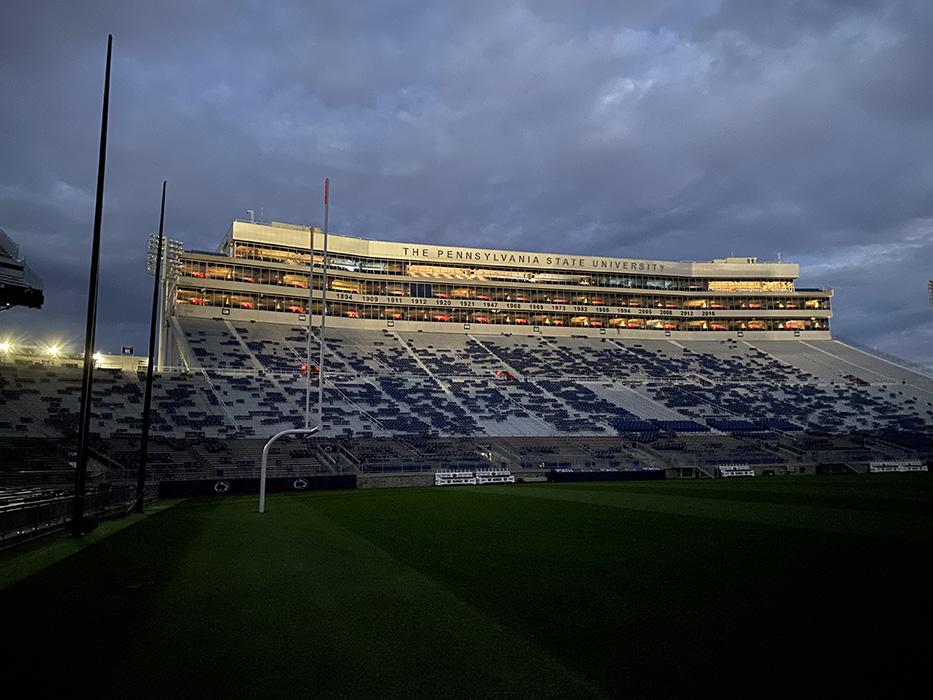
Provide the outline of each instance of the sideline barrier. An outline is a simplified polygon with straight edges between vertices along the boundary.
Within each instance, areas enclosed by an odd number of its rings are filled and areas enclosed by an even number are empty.
[[[718,467],[719,476],[723,478],[738,477],[755,477],[755,471],[748,465],[722,465]]]
[[[435,486],[473,485],[505,483],[515,483],[515,476],[507,469],[477,469],[479,470],[441,471],[435,472]]]
[[[260,478],[234,479],[214,478],[216,479],[163,481],[159,485],[159,497],[164,498],[206,495],[231,495],[254,494],[259,492]],[[266,487],[268,492],[298,492],[320,490],[353,489],[357,487],[357,478],[355,474],[339,474],[337,475],[321,475],[268,478]]]
[[[665,478],[664,470],[654,467],[627,470],[607,469],[552,469],[548,474],[548,481],[561,483],[578,482],[619,481],[650,480],[661,480]]]
[[[917,460],[901,460],[897,461],[874,461],[869,463],[869,469],[870,473],[887,473],[924,472],[928,472],[928,466]]]
[[[31,536],[53,528],[62,526],[71,521],[73,498],[70,493],[47,498],[24,500],[20,503],[7,503],[0,511],[0,544]],[[102,519],[129,514],[135,504],[136,487],[132,485],[117,485],[93,491],[88,491],[84,497],[84,516],[89,519]],[[144,490],[144,502],[150,502],[156,499],[155,486],[147,485]],[[57,494],[64,494],[67,492],[61,491]]]
[[[477,484],[477,479],[472,471],[450,471],[446,472],[435,472],[435,486],[468,485],[473,485]]]
[[[492,469],[488,470],[477,470],[475,473],[477,484],[500,483],[515,483],[515,477],[508,469]]]

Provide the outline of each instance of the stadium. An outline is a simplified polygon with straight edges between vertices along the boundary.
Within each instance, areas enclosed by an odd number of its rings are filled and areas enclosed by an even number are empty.
[[[215,254],[175,247],[165,268],[160,350],[154,388],[154,477],[164,490],[253,488],[261,448],[273,434],[304,425],[308,374],[320,415],[320,433],[309,443],[284,442],[274,447],[271,477],[282,480],[323,480],[362,486],[431,484],[437,471],[505,470],[521,479],[553,478],[561,470],[592,473],[590,478],[625,478],[651,472],[670,477],[713,477],[738,469],[757,475],[870,471],[873,464],[925,464],[931,454],[933,381],[919,371],[831,338],[829,327],[831,289],[797,289],[798,265],[731,258],[705,263],[679,263],[403,244],[331,235],[325,257],[322,231],[298,226],[234,221]],[[79,364],[64,357],[21,353],[4,345],[2,434],[7,454],[21,454],[23,478],[70,484],[67,442],[78,420]],[[132,474],[137,460],[144,358],[107,358],[97,375],[92,432],[105,469]],[[327,323],[321,328],[322,289],[327,284]],[[314,235],[314,268],[308,248]]]
[[[831,290],[797,288],[798,266],[746,258],[683,263],[405,244],[330,235],[309,227],[234,221],[215,253],[188,251],[177,241],[164,248],[145,495],[150,515],[129,517],[140,458],[141,411],[148,357],[96,354],[85,513],[101,524],[75,557],[49,534],[68,524],[74,478],[83,357],[62,347],[3,340],[0,371],[4,543],[14,546],[0,560],[0,581],[10,593],[3,613],[37,645],[43,628],[78,624],[102,652],[122,662],[101,687],[112,695],[139,677],[152,697],[171,692],[175,681],[152,672],[143,659],[151,647],[197,692],[247,695],[296,692],[310,671],[336,694],[349,673],[351,694],[437,694],[450,679],[462,678],[465,694],[584,696],[679,693],[695,682],[731,690],[777,669],[773,653],[756,653],[723,676],[723,658],[738,644],[788,646],[841,668],[850,663],[845,642],[901,633],[889,607],[864,607],[865,585],[889,601],[914,574],[912,548],[929,537],[929,485],[925,473],[933,452],[933,379],[905,364],[833,339],[829,327]],[[316,434],[277,441],[269,459],[270,512],[254,523],[262,450],[272,436],[304,426],[308,407]],[[762,604],[815,570],[832,593],[789,604]],[[316,569],[329,596],[316,592],[297,608],[295,576]],[[207,652],[215,626],[256,661]],[[156,550],[186,571],[178,556],[191,556],[197,571],[176,579],[145,554]],[[200,596],[207,626],[175,629],[192,596]],[[109,630],[126,623],[143,626],[134,643],[113,645]],[[901,664],[915,648],[891,641],[876,657]],[[692,651],[677,673],[657,677],[670,655],[683,651],[675,638]],[[808,616],[821,617],[820,636],[801,640],[798,623]],[[571,618],[540,619],[536,610],[558,611],[574,587]],[[49,605],[64,580],[78,581],[64,599],[81,603]],[[871,623],[869,635],[847,614],[859,605]],[[114,618],[100,628],[84,616],[98,607]],[[426,658],[438,669],[438,685],[417,671]],[[270,601],[252,609],[251,587],[269,591]],[[734,559],[717,574],[706,569],[710,556]],[[377,621],[352,602],[361,598],[388,618]],[[161,610],[144,624],[132,601]],[[625,626],[623,664],[613,660],[617,636]],[[255,637],[242,635],[237,620],[247,610]],[[441,660],[432,646],[446,639],[452,655]],[[799,682],[800,674],[784,672],[776,687]],[[283,649],[273,629],[282,630],[296,646]],[[432,631],[423,635],[424,609],[432,610]],[[119,573],[101,579],[96,566],[115,567]],[[213,672],[190,662],[207,654]],[[358,646],[372,636],[375,657]]]
[[[323,227],[254,220],[234,220],[214,248],[198,251],[212,195],[243,180],[257,190],[305,186],[305,174],[272,157],[293,127],[283,91],[270,101],[247,91],[249,77],[301,66],[297,55],[266,65],[266,7],[242,33],[237,79],[198,86],[196,100],[162,92],[173,76],[147,57],[159,23],[133,9],[153,25],[129,63],[159,80],[117,84],[145,106],[118,135],[116,151],[133,183],[115,194],[116,224],[103,222],[113,36],[108,37],[87,303],[75,303],[73,238],[67,234],[93,197],[51,169],[0,184],[0,200],[29,200],[3,213],[24,248],[37,239],[63,248],[46,257],[45,287],[14,240],[0,230],[0,317],[28,319],[0,329],[0,601],[7,686],[40,695],[85,694],[95,697],[525,697],[532,698],[885,696],[925,685],[929,602],[925,552],[933,540],[933,376],[927,368],[838,337],[832,312],[852,314],[851,288],[802,286],[833,266],[729,256],[698,260],[619,257],[622,239],[569,235],[529,251],[402,233],[389,206],[373,235],[338,235],[329,229],[329,179],[325,179]],[[662,226],[701,235],[711,187],[733,197],[742,249],[764,245],[742,229],[765,217],[772,233],[797,220],[830,238],[852,228],[838,212],[828,224],[776,179],[761,185],[787,198],[759,208],[750,189],[724,185],[714,173],[745,168],[719,159],[686,167],[654,144],[650,160],[696,183],[667,196],[627,148],[613,152],[605,139],[621,134],[612,109],[654,99],[652,76],[642,84],[626,79],[596,101],[612,128],[569,149],[581,167],[562,173],[585,187],[600,158],[624,156],[650,185],[641,195]],[[169,227],[197,243],[165,237],[167,179],[163,181],[158,233],[148,237],[148,271],[127,272],[127,236],[113,245],[108,228],[131,228],[135,247],[150,229],[129,204],[151,161],[180,181],[177,229],[169,197]],[[222,152],[204,156],[191,122],[221,110],[231,124],[252,123],[259,150],[218,137]],[[185,31],[169,31],[190,73],[221,13],[198,9],[210,23],[186,50]],[[145,155],[142,123],[153,121],[156,149],[167,134],[184,135],[185,158]],[[97,342],[149,323],[149,348],[105,352]],[[413,176],[407,159],[372,169],[386,193]],[[27,154],[36,163],[67,161],[48,127]],[[83,343],[39,334],[86,310]],[[217,108],[235,94],[272,110],[247,121]],[[631,214],[642,239],[658,228],[630,208],[606,217],[616,233]],[[920,251],[924,227],[913,220],[899,253]],[[707,255],[725,255],[731,235],[715,229]],[[237,172],[232,165],[258,152],[273,163]],[[535,196],[522,204],[522,231],[534,230]],[[180,103],[186,123],[176,132],[160,123]],[[313,133],[343,153],[346,130]],[[821,189],[828,178],[807,182],[795,162],[795,189]],[[629,185],[613,165],[611,200]],[[848,240],[842,255],[877,250]],[[84,23],[73,16],[64,48]],[[17,128],[54,111],[43,105]],[[395,109],[379,96],[379,121]],[[484,171],[484,186],[509,180]],[[378,40],[384,63],[396,49]],[[738,135],[720,114],[715,128]],[[136,301],[151,290],[151,313]],[[536,132],[508,129],[523,142]],[[225,202],[247,202],[231,188]],[[597,206],[593,221],[616,210]],[[892,328],[918,322],[905,314]],[[69,103],[68,120],[84,113]]]

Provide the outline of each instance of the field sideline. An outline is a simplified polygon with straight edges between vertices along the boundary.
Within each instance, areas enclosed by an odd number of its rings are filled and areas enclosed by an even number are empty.
[[[931,611],[926,566],[933,534],[933,479],[924,474],[863,476],[361,491],[271,496],[267,514],[256,514],[256,498],[190,499],[147,516],[0,590],[8,678],[23,676],[33,688],[60,686],[70,678],[103,696],[413,696],[644,697],[693,695],[716,688],[732,696],[867,688],[878,683],[893,693],[924,672]],[[63,548],[58,536],[0,556],[0,575],[41,559],[43,548]]]

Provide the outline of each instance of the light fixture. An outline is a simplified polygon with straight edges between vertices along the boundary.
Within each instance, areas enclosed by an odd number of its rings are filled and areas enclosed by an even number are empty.
[[[103,354],[99,351],[94,353],[92,357],[93,357],[94,361],[99,364],[103,359]]]
[[[53,344],[47,347],[47,354],[53,357],[57,357],[60,353],[61,349],[58,344]]]
[[[0,341],[0,352],[8,353],[12,351],[13,347],[11,342],[7,340],[3,341]]]

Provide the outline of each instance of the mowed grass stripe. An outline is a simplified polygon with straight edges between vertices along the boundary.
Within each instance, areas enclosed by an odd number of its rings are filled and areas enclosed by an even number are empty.
[[[88,625],[87,609],[101,607],[105,600],[132,591],[136,612],[125,627],[111,619],[123,631],[117,644],[98,626],[87,626],[82,634],[88,646],[86,663],[103,656],[115,667],[106,674],[113,693],[138,686],[147,697],[165,696],[184,688],[185,694],[246,697],[275,695],[354,696],[386,695],[487,697],[491,694],[537,697],[591,697],[599,693],[542,650],[463,601],[423,573],[411,569],[360,536],[330,520],[315,508],[315,497],[273,497],[266,515],[255,514],[255,498],[189,503],[175,509],[184,519],[193,514],[202,524],[174,547],[168,574],[158,575],[163,563],[146,562],[146,548],[170,522],[145,532],[137,525],[135,542],[110,540],[107,549],[94,552],[92,571],[83,565],[84,554],[76,556],[11,592],[3,603],[36,611],[31,624],[44,626],[45,635],[64,636],[74,620],[67,607],[59,607],[51,620],[42,615],[42,597],[50,595],[63,579],[69,580],[69,604],[85,610],[78,618]],[[101,575],[124,566],[125,575]]]
[[[861,474],[824,476],[807,475],[782,477],[747,477],[707,479],[682,479],[618,482],[609,482],[602,484],[610,488],[624,488],[633,487],[664,490],[684,488],[715,491],[731,489],[754,490],[771,493],[793,492],[842,495],[847,493],[859,497],[881,498],[897,494],[913,499],[933,499],[933,476],[928,473],[888,473],[884,474]],[[575,488],[592,486],[593,482],[562,483],[560,488]]]
[[[584,503],[594,505],[731,521],[788,528],[796,528],[865,536],[906,538],[921,541],[929,541],[933,532],[933,510],[907,512],[875,508],[871,510],[847,507],[803,505],[754,499],[731,500],[725,490],[717,498],[677,495],[676,489],[671,493],[636,489],[604,488],[600,485],[593,485],[588,488],[563,488],[549,485],[516,487],[500,486],[474,487],[485,491],[520,498],[537,498]]]
[[[665,495],[685,496],[689,497],[757,503],[766,503],[860,510],[884,513],[907,513],[927,516],[933,509],[933,498],[922,499],[905,497],[900,492],[881,498],[869,498],[850,493],[824,493],[804,491],[786,491],[772,492],[762,489],[737,488],[717,490],[698,488],[673,488],[663,491]],[[657,490],[631,486],[628,490],[633,493],[658,494]]]
[[[929,513],[933,506],[933,480],[926,474],[899,475],[885,474],[844,477],[814,477],[735,479],[631,482],[598,484],[596,488],[607,490],[622,489],[633,492],[658,493],[706,498],[756,502],[779,503],[872,510],[882,512]],[[561,488],[592,490],[595,484],[561,484]]]
[[[920,647],[904,648],[911,638],[899,634],[901,622],[930,608],[921,597],[910,594],[926,570],[914,543],[669,513],[634,510],[604,504],[516,496],[485,488],[348,494],[321,500],[319,507],[409,565],[426,572],[469,601],[528,636],[614,695],[655,697],[717,687],[736,694],[750,681],[773,689],[820,681],[836,688],[863,683],[872,666],[859,663],[868,649],[896,672],[907,675]]]

